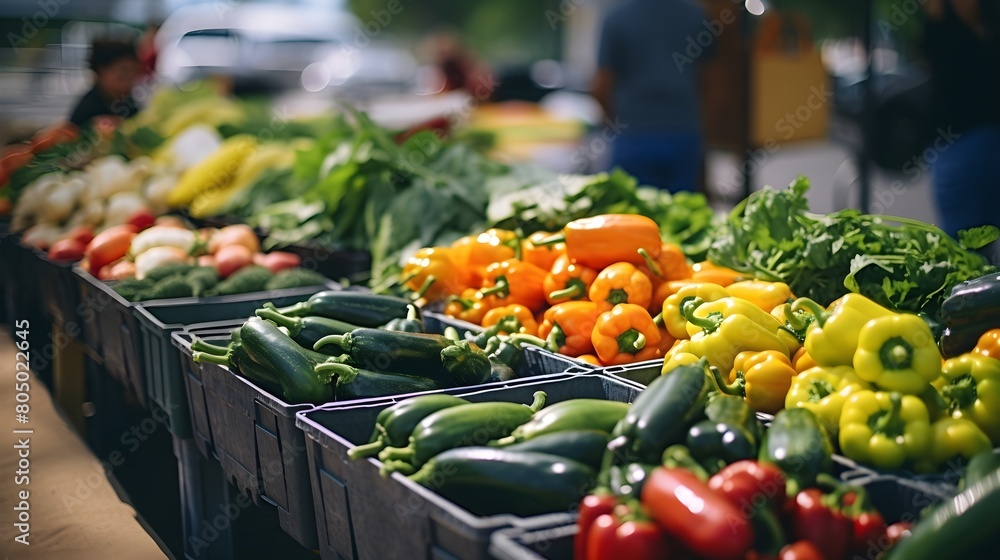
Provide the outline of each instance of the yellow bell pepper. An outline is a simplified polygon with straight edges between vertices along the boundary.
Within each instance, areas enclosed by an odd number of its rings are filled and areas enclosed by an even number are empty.
[[[810,310],[815,317],[814,325],[806,335],[804,345],[809,354],[818,365],[826,367],[852,365],[862,327],[869,321],[878,317],[893,315],[891,311],[859,294],[850,293],[832,303],[829,311],[825,310],[818,304],[807,298],[801,298],[795,301],[791,308],[793,312],[803,309]]]
[[[784,403],[786,408],[807,408],[817,416],[831,435],[837,437],[841,413],[844,403],[849,396],[861,390],[871,390],[871,385],[859,378],[850,366],[839,366],[832,368],[813,367],[802,372],[793,378]]]
[[[774,414],[783,408],[793,378],[797,375],[793,368],[787,355],[779,351],[770,350],[759,352],[742,352],[736,356],[730,375],[730,383],[742,378],[743,394],[748,405],[757,412]]]
[[[843,405],[839,426],[840,430],[838,439],[842,452],[849,458],[883,469],[894,469],[902,467],[907,461],[924,460],[932,439],[928,409],[918,397],[892,392],[877,392],[862,390],[851,395]]]
[[[698,362],[701,358],[691,352],[691,344],[689,340],[682,339],[677,341],[665,356],[664,364],[661,370],[661,374],[666,374],[681,365],[690,365]]]
[[[700,298],[707,302],[715,301],[729,296],[728,292],[720,285],[709,283],[690,284],[681,288],[675,293],[666,298],[663,303],[662,316],[664,326],[673,337],[679,339],[686,339],[690,338],[687,328],[687,320],[684,316],[683,311],[684,304],[696,298]]]
[[[991,441],[975,423],[965,418],[945,417],[934,422],[930,428],[930,441],[927,451],[918,458],[915,464],[916,470],[920,472],[931,473],[945,470],[941,467],[959,468],[971,458],[981,453],[989,452],[992,448]]]
[[[951,416],[969,419],[979,426],[995,445],[1000,445],[1000,360],[971,352],[948,360],[942,365],[942,376],[931,383],[940,391],[948,405]]]
[[[732,296],[749,301],[765,311],[770,312],[777,307],[787,302],[793,296],[789,287],[785,282],[771,282],[760,280],[748,280],[733,283],[726,288],[727,292]]]
[[[815,362],[805,349],[804,347],[801,347],[793,354],[792,359],[793,368],[799,373],[801,373],[818,365]]]
[[[873,319],[866,323],[860,331],[857,348],[853,360],[854,368],[859,377],[883,389],[909,394],[920,394],[929,387],[929,383],[941,374],[942,359],[934,337],[927,323],[917,315],[903,314],[892,314]]]
[[[687,316],[688,322],[686,326],[687,334],[691,337],[706,330],[710,330],[715,327],[706,327],[706,323],[697,319],[705,320],[711,317],[718,317],[726,319],[734,315],[741,315],[760,325],[776,335],[781,325],[772,315],[746,300],[735,297],[726,297],[710,302],[706,302],[697,306],[691,314]]]

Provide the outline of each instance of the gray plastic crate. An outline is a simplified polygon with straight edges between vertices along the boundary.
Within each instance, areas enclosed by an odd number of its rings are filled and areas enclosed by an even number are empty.
[[[460,336],[464,338],[467,332],[477,334],[483,331],[483,327],[470,322],[460,320],[446,315],[431,308],[422,310],[422,315],[425,325],[425,330],[430,333],[442,334],[447,327],[454,327],[458,332]]]
[[[359,444],[367,442],[377,414],[400,399],[388,399],[380,402],[348,406],[325,406],[299,415],[298,423],[309,438],[308,449],[322,558],[326,559],[355,557],[361,560],[396,558],[459,558],[475,560],[488,558],[489,536],[498,529],[521,526],[544,518],[559,519],[566,514],[557,514],[528,519],[510,515],[479,517],[398,474],[385,479],[378,474],[378,460],[350,461],[346,453]],[[596,373],[592,370],[576,369],[565,374],[534,380],[516,380],[499,387],[486,387],[471,391],[454,390],[442,391],[478,402],[490,401],[531,402],[534,391],[545,390],[548,404],[575,398],[594,398],[631,402],[642,389],[638,385]]]
[[[50,260],[45,252],[39,251],[34,251],[34,256],[39,260],[35,264],[35,277],[40,286],[45,309],[54,322],[65,326],[71,322],[75,324],[79,322],[78,307],[80,300],[80,293],[73,269],[74,263]],[[78,338],[79,328],[67,329],[67,334],[73,333],[74,338]]]
[[[137,359],[135,367],[142,373],[148,402],[162,410],[168,418],[167,425],[172,434],[180,438],[191,438],[190,416],[184,380],[181,374],[180,355],[171,342],[171,334],[195,324],[248,317],[265,302],[272,302],[278,306],[287,306],[304,300],[318,291],[339,288],[337,284],[204,298],[180,298],[168,300],[154,300],[135,304],[133,309],[139,328],[137,334],[123,343],[123,347]]]
[[[646,386],[661,375],[661,371],[664,364],[664,359],[657,359],[621,366],[613,366],[604,368],[604,373],[631,381]]]
[[[196,336],[214,344],[227,345],[231,331],[243,324],[241,320],[191,326],[184,330],[172,333],[171,340],[173,344],[180,352],[181,374],[184,380],[188,403],[192,436],[199,451],[207,458],[215,457],[214,447],[208,414],[208,407],[202,371],[203,364],[193,361],[191,343]]]

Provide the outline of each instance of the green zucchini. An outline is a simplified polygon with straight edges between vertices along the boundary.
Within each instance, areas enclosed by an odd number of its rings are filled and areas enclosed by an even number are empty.
[[[524,451],[550,454],[579,462],[595,470],[599,469],[608,441],[609,436],[608,432],[593,430],[569,430],[546,434],[502,448],[507,451]]]
[[[996,547],[997,516],[1000,512],[1000,470],[994,470],[967,488],[952,499],[935,507],[930,514],[925,516],[912,528],[910,536],[904,538],[889,551],[888,560],[938,560],[944,558],[966,559],[995,557]]]
[[[519,378],[516,373],[509,365],[497,360],[490,359],[490,366],[491,364],[489,380],[491,382],[500,382],[513,380]]]
[[[440,351],[440,360],[448,374],[446,383],[448,387],[456,387],[482,384],[490,380],[493,370],[493,366],[488,356],[482,351],[467,341],[458,341]]]
[[[788,477],[788,487],[789,495],[793,495],[800,490],[813,487],[819,474],[829,472],[832,466],[832,442],[815,414],[804,408],[792,408],[779,411],[764,434],[760,447],[758,457],[759,461],[774,464],[781,468]]]
[[[334,358],[304,349],[288,336],[280,332],[276,326],[269,322],[258,318],[251,318],[240,329],[242,347],[253,361],[274,373],[282,388],[282,392],[286,400],[295,403],[307,402],[318,403],[331,401],[334,397],[334,386],[329,379],[321,378],[314,370],[316,366]]]
[[[1000,450],[994,449],[974,456],[969,461],[966,467],[965,473],[959,486],[960,490],[972,485],[984,478],[992,472],[1000,468]]]
[[[343,290],[317,292],[306,301],[277,310],[281,314],[289,316],[320,316],[366,327],[379,327],[393,320],[407,317],[409,300],[391,296],[376,295],[368,292],[360,292]]]
[[[346,364],[326,362],[315,367],[315,371],[323,377],[336,375],[337,379],[335,391],[335,400],[342,401],[429,391],[441,388],[432,380],[427,378],[403,374],[370,371],[353,367]]]
[[[236,355],[237,371],[262,389],[274,395],[283,395],[283,389],[275,374],[263,366],[253,361],[245,351],[239,350]]]
[[[753,411],[742,397],[720,394],[715,394],[710,398],[705,410],[707,419],[696,423],[688,430],[686,445],[693,457],[713,473],[730,463],[740,460],[756,458],[758,451],[758,442],[759,424]]]
[[[714,385],[706,371],[707,361],[703,359],[696,364],[677,367],[668,374],[656,378],[637,397],[626,415],[614,428],[604,463],[606,467],[616,464],[636,463],[655,464],[659,462],[664,451],[669,446],[683,442],[689,427],[703,415],[704,407],[709,391]]]
[[[589,467],[568,459],[542,453],[479,447],[447,450],[429,460],[411,479],[475,514],[483,516],[502,514],[510,514],[525,517],[544,514],[571,511],[594,485],[595,473]]]
[[[501,446],[513,444],[547,434],[570,430],[593,430],[610,433],[621,419],[628,413],[631,406],[627,403],[595,399],[572,399],[551,405],[536,413],[530,421],[519,427],[508,437],[496,442]]]
[[[418,308],[413,304],[407,304],[408,312],[406,318],[394,319],[385,324],[383,328],[390,331],[418,333],[424,332],[424,325]]]
[[[431,414],[440,410],[464,404],[470,404],[466,400],[446,394],[435,394],[433,395],[423,395],[406,399],[386,408],[378,415],[373,433],[368,443],[349,450],[348,454],[351,459],[373,456],[387,446],[400,447],[407,445],[410,436],[418,423]]]
[[[266,307],[271,304],[266,304],[265,308],[256,310],[256,316],[274,323],[280,327],[284,327],[288,329],[290,335],[299,345],[311,350],[318,341],[327,336],[334,335],[341,335],[352,331],[360,327],[345,322],[318,316],[292,317],[280,314],[273,306]]]
[[[389,447],[379,453],[379,459],[384,463],[382,471],[383,475],[396,471],[411,474],[435,455],[452,448],[484,445],[490,441],[507,436],[518,426],[530,420],[532,415],[544,405],[546,394],[540,391],[534,394],[534,401],[531,406],[507,402],[487,402],[467,404],[444,409],[427,416],[415,428],[405,448]]]

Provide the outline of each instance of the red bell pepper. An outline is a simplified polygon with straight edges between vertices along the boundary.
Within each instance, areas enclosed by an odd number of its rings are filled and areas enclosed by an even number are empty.
[[[708,484],[710,488],[725,495],[747,518],[755,510],[767,507],[776,512],[781,511],[786,499],[786,477],[781,469],[771,464],[762,463],[752,460],[741,460],[726,466],[709,480]]]
[[[817,548],[815,544],[807,540],[801,540],[783,547],[777,560],[824,560],[825,556]]]
[[[881,514],[874,510],[869,501],[866,492],[861,487],[845,492],[841,501],[844,514],[852,521],[853,529],[852,552],[866,557],[869,550],[880,550],[883,546],[879,543],[884,537],[888,526]]]
[[[845,558],[851,547],[854,533],[852,522],[835,505],[840,499],[836,494],[827,496],[817,489],[811,488],[799,492],[789,506],[794,538],[809,541],[822,551],[824,560],[840,560]]]
[[[890,547],[909,535],[914,523],[909,522],[897,522],[887,527],[885,534],[886,539]]]
[[[578,510],[578,530],[574,540],[574,559],[582,560],[587,557],[586,553],[589,534],[595,520],[602,515],[612,513],[617,502],[615,496],[608,494],[591,494],[581,500]]]
[[[651,473],[642,490],[642,503],[649,513],[670,535],[678,540],[697,556],[710,560],[742,559],[754,542],[754,532],[748,519],[722,494],[714,491],[694,474],[684,469],[660,467]]]
[[[578,560],[612,560],[618,558],[627,558],[631,560],[670,560],[670,549],[666,536],[661,528],[654,522],[636,515],[635,512],[625,509],[622,513],[602,514],[594,520],[589,531],[585,556],[574,556]]]

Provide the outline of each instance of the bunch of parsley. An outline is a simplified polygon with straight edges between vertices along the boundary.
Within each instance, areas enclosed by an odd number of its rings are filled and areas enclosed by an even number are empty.
[[[864,214],[850,209],[824,215],[809,213],[805,195],[810,183],[800,176],[784,191],[768,188],[753,194],[734,209],[707,254],[710,261],[769,280],[787,282],[796,296],[804,296],[826,305],[849,292],[860,293],[887,307],[901,311],[926,313],[937,317],[942,301],[956,284],[997,270],[983,256],[975,252],[1000,237],[997,227],[985,226],[960,232],[957,241],[935,226],[911,219]]]

